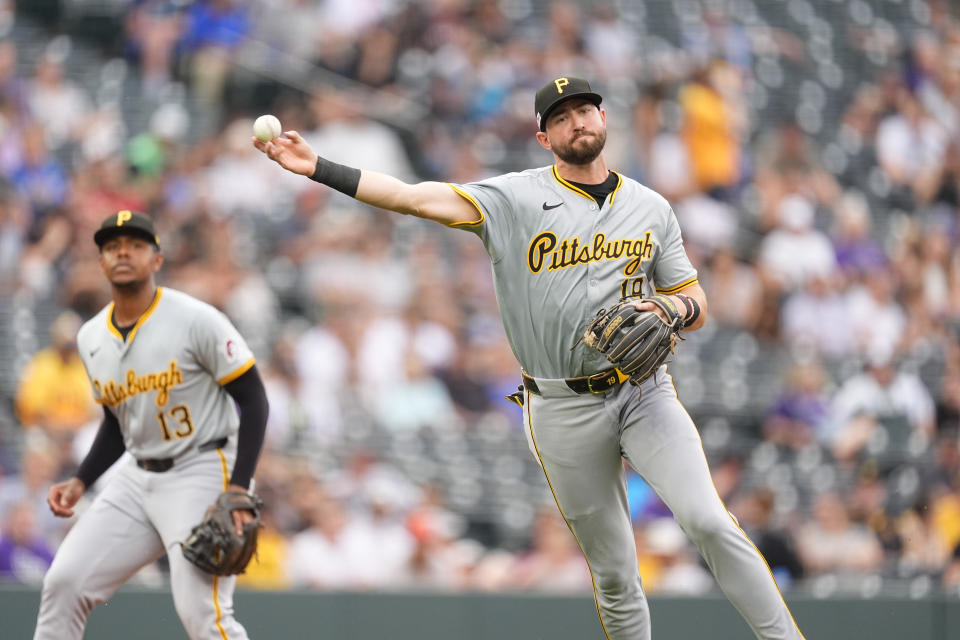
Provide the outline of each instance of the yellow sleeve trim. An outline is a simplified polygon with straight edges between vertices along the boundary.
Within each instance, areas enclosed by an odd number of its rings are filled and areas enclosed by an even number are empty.
[[[667,294],[667,295],[676,293],[688,287],[698,283],[698,279],[699,278],[695,277],[690,279],[672,287],[668,288],[657,288],[657,292],[663,294]]]
[[[222,386],[228,384],[248,371],[255,363],[255,358],[252,357],[237,369],[218,380],[218,383]]]
[[[451,183],[446,183],[459,195],[470,202],[476,209],[480,216],[480,220],[465,222],[455,222],[447,224],[446,226],[459,228],[468,227],[476,227],[482,225],[485,220],[485,215],[480,205],[474,197],[459,187]]]

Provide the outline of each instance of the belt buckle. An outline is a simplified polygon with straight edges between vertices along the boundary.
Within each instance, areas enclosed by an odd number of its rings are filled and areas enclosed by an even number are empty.
[[[594,394],[598,395],[610,388],[608,386],[607,389],[599,390],[593,388],[593,380],[594,376],[587,376],[587,391]]]
[[[590,393],[595,394],[600,394],[604,393],[612,387],[615,380],[615,375],[611,372],[605,372],[599,375],[604,376],[599,380],[609,382],[608,386],[601,390],[595,390],[593,387],[593,379],[598,375],[590,376],[587,377],[587,388]],[[607,380],[605,376],[614,375],[614,380]]]

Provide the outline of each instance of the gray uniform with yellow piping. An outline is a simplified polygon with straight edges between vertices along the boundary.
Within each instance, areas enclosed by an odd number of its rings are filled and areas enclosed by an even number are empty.
[[[710,566],[719,584],[761,640],[802,638],[762,557],[725,508],[714,487],[697,429],[678,399],[666,367],[638,387],[627,383],[602,355],[577,340],[597,310],[623,297],[677,292],[697,282],[697,274],[686,255],[676,217],[663,197],[625,176],[600,207],[591,195],[561,178],[555,167],[545,167],[451,187],[478,207],[481,221],[456,225],[479,235],[492,261],[497,298],[509,342],[523,369],[522,403],[529,445],[542,467],[556,503],[584,553],[592,576],[599,617],[605,636],[611,640],[648,640],[651,636],[650,617],[639,573],[622,461],[624,457],[660,496]]]
[[[139,569],[167,553],[174,604],[191,640],[243,640],[248,634],[233,617],[232,597],[236,578],[211,577],[187,561],[177,547],[228,484],[235,455],[239,420],[234,401],[222,387],[254,366],[254,358],[244,339],[223,314],[211,306],[175,290],[159,287],[153,303],[124,338],[111,321],[112,304],[88,321],[79,331],[77,347],[90,379],[96,400],[117,416],[128,455],[118,461],[116,474],[70,531],[60,547],[54,562],[60,588],[72,585],[83,591],[74,598],[53,598],[42,604],[35,639],[63,640],[82,637],[87,612],[57,609],[86,601],[89,607],[106,600]]]

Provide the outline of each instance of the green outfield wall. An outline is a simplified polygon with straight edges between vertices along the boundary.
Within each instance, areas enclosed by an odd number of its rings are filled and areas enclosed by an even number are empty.
[[[571,598],[521,594],[462,595],[277,592],[238,591],[236,598],[237,615],[254,639],[268,640],[604,640],[591,598]],[[960,598],[936,596],[917,600],[878,598],[787,599],[807,640],[960,640]],[[168,592],[125,588],[92,613],[85,638],[100,640],[168,640],[185,638]],[[655,640],[753,640],[752,635],[738,614],[723,597],[700,598],[650,598]],[[0,586],[0,640],[30,640],[39,599],[38,590]]]

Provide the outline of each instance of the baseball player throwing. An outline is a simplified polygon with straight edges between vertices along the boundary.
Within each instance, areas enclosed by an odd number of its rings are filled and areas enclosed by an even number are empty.
[[[68,533],[45,578],[35,635],[36,640],[81,639],[88,615],[96,604],[103,603],[138,570],[166,553],[169,559],[171,587],[177,612],[191,640],[246,639],[246,630],[233,618],[234,577],[222,578],[205,573],[186,560],[179,547],[221,493],[228,489],[246,493],[261,449],[267,416],[267,398],[250,349],[226,317],[214,308],[183,293],[155,285],[155,274],[164,261],[151,219],[142,214],[123,210],[107,218],[93,237],[100,250],[99,264],[110,286],[113,302],[81,327],[77,345],[104,417],[93,444],[75,476],[50,488],[48,500],[51,511],[68,518],[86,489],[126,451],[131,454]],[[253,514],[234,512],[237,529]]]
[[[536,92],[537,141],[554,155],[555,164],[463,185],[428,182],[411,185],[379,173],[342,166],[318,156],[295,130],[255,146],[288,170],[306,176],[374,206],[439,222],[478,234],[491,258],[499,306],[510,345],[522,368],[526,431],[531,450],[540,462],[559,509],[585,555],[592,576],[600,624],[609,640],[650,639],[650,615],[641,583],[628,508],[622,457],[641,474],[660,496],[705,559],[723,590],[761,640],[802,638],[762,556],[733,519],[716,492],[696,427],[679,401],[666,368],[635,385],[598,350],[580,338],[598,308],[611,306],[624,298],[658,298],[665,307],[684,311],[673,325],[696,330],[706,321],[706,298],[685,252],[675,214],[661,195],[607,168],[602,152],[606,138],[606,115],[599,96],[583,78],[559,77]],[[645,300],[634,306],[667,317],[661,307]]]

